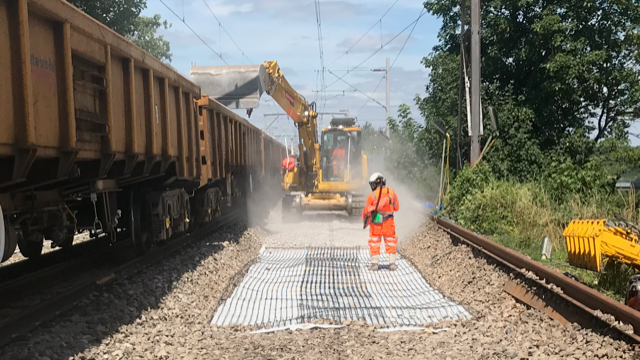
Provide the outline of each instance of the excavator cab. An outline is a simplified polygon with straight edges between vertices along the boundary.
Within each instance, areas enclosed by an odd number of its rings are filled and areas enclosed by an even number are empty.
[[[345,182],[360,179],[362,175],[361,132],[359,128],[354,127],[355,119],[347,118],[342,119],[334,119],[329,128],[323,128],[320,147],[321,151],[321,160],[322,182]]]

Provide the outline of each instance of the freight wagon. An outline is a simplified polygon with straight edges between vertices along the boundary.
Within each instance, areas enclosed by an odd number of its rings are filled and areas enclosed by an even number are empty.
[[[151,244],[203,225],[220,214],[223,198],[229,206],[233,196],[249,192],[266,178],[277,180],[280,160],[285,156],[284,146],[219,103],[200,93],[200,88],[171,68],[63,0],[0,0],[0,259],[5,262],[17,247],[25,257],[38,257],[41,253],[44,240],[50,240],[53,247],[70,247],[77,232],[89,230],[94,237],[101,234],[114,242],[121,232],[131,237],[139,253],[145,253]]]

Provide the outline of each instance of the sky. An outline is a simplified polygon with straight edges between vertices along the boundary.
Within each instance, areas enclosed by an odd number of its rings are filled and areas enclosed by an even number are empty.
[[[211,49],[221,55],[228,65],[260,64],[268,60],[277,60],[283,73],[291,85],[310,102],[316,101],[318,112],[337,112],[349,110],[349,115],[356,118],[361,126],[368,121],[378,128],[385,126],[386,109],[367,98],[365,94],[384,105],[386,101],[386,82],[382,79],[385,72],[373,72],[369,70],[385,67],[387,56],[394,65],[390,71],[390,116],[395,117],[399,104],[410,104],[414,119],[422,121],[414,100],[416,94],[424,96],[429,73],[420,62],[422,58],[430,53],[437,40],[437,33],[442,21],[426,13],[418,22],[410,36],[413,26],[400,33],[420,16],[423,1],[417,0],[320,0],[320,13],[325,70],[324,74],[325,94],[316,92],[322,88],[322,78],[318,29],[314,1],[304,0],[163,0],[170,10],[159,0],[147,0],[147,8],[142,15],[151,16],[158,13],[172,24],[171,28],[158,30],[170,43],[172,56],[171,65],[188,78],[192,62],[199,66],[226,65]],[[282,109],[265,93],[249,119],[256,126],[269,132],[283,142],[285,136],[297,142],[297,132],[291,120],[283,116],[277,118],[262,116],[271,113],[283,113]],[[319,117],[320,128],[329,124],[331,115]],[[197,39],[183,22],[182,18],[202,39]],[[347,53],[349,49],[372,27],[371,31],[365,36]],[[220,26],[210,11],[215,14],[226,32]],[[344,74],[362,62],[358,69]],[[245,109],[237,112],[247,118]],[[393,8],[379,21],[395,1]],[[338,80],[341,75],[346,83]]]

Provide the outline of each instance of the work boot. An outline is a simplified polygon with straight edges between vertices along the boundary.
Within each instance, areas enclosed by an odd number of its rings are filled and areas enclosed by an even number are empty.
[[[372,260],[370,267],[367,269],[370,271],[377,271],[378,269],[379,256],[377,255],[373,256],[371,256],[371,262]]]
[[[395,263],[396,261],[396,253],[391,253],[393,254],[389,254],[389,270],[392,271],[396,271],[397,269],[397,267]]]

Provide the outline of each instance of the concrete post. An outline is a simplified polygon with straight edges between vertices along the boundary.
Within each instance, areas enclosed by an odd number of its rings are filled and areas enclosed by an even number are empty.
[[[480,0],[471,0],[471,127],[472,131],[471,142],[471,165],[473,166],[478,160],[480,156],[480,113],[481,109],[480,102],[481,65],[480,60],[481,51],[480,46]]]

